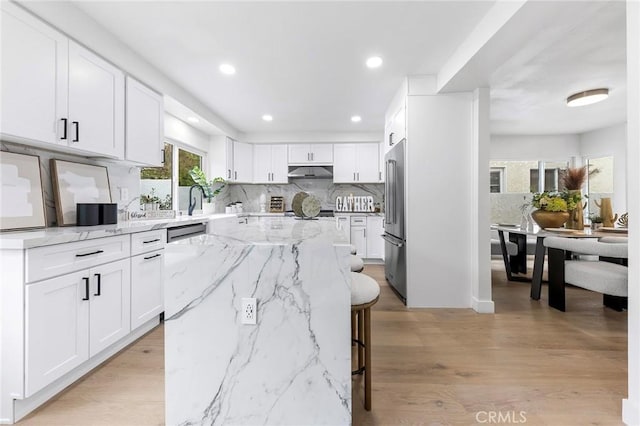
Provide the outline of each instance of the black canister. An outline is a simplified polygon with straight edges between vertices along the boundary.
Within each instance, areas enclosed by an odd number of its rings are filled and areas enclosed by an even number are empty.
[[[91,226],[100,224],[100,203],[78,203],[77,205],[76,212],[77,216],[76,221],[77,226]]]
[[[117,224],[117,203],[100,203],[100,224]]]

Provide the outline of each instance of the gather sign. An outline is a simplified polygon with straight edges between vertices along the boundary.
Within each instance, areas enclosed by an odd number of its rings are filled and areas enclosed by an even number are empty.
[[[374,212],[374,201],[372,196],[356,196],[351,195],[347,196],[340,196],[336,197],[335,207],[335,211],[342,212]]]

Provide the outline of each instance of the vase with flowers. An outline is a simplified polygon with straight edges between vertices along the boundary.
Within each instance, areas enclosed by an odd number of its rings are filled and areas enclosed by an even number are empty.
[[[546,191],[539,193],[534,193],[532,199],[532,206],[538,209],[531,213],[532,219],[542,228],[559,228],[568,220],[570,215],[569,211],[575,209],[576,205],[580,202],[581,198],[580,194],[572,193],[568,191],[556,192],[550,192]]]

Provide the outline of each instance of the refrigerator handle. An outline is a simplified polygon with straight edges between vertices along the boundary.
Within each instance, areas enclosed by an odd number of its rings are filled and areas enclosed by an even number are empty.
[[[396,186],[397,180],[397,165],[395,160],[389,160],[389,162],[392,166],[392,192],[391,197],[393,209],[392,212],[392,222],[390,223],[396,224],[397,222],[396,212],[397,208],[397,198],[396,200],[397,190]]]
[[[385,163],[385,175],[386,173],[385,180],[385,224],[391,224],[390,219],[391,204],[390,191],[390,181],[391,179],[389,171],[389,166],[390,162],[388,159]]]

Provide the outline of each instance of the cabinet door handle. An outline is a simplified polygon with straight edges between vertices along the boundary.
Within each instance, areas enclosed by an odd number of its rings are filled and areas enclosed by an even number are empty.
[[[363,237],[366,238],[366,228],[364,228],[363,231]]]
[[[96,250],[98,251],[90,252],[91,253],[77,254],[74,256],[78,257],[82,257],[99,254],[104,252],[104,250]]]
[[[165,149],[161,149],[161,164],[165,165]]]
[[[72,124],[73,125],[75,126],[75,138],[71,141],[74,142],[79,142],[79,122],[77,121],[73,121]]]
[[[63,136],[59,139],[63,140],[65,140],[67,139],[67,135],[68,119],[66,118],[61,118],[61,120],[63,123]]]
[[[238,179],[237,175],[237,171],[234,171],[234,179],[237,180]]]
[[[381,175],[381,171],[379,171],[379,181],[383,180],[382,179]]]
[[[356,178],[356,174],[354,171],[353,175],[353,179],[355,182]]]
[[[310,153],[307,153],[307,160],[310,161]]]
[[[96,277],[97,277],[97,292],[93,294],[95,295],[93,296],[100,296],[101,294],[101,274],[97,273],[93,275]]]
[[[389,142],[389,146],[392,146],[393,144],[393,137],[394,133],[390,131],[388,141]]]
[[[228,169],[228,179],[231,179],[231,169]]]
[[[156,254],[151,256],[145,257],[142,259],[147,260],[148,260],[159,257],[162,255],[159,253]]]
[[[145,241],[143,241],[143,244],[145,244],[157,242],[161,240],[160,238],[156,238],[156,239]]]
[[[82,298],[82,300],[89,300],[89,277],[83,277],[83,279],[85,283],[85,297]]]
[[[311,161],[314,161],[314,154],[312,151],[311,156]]]

